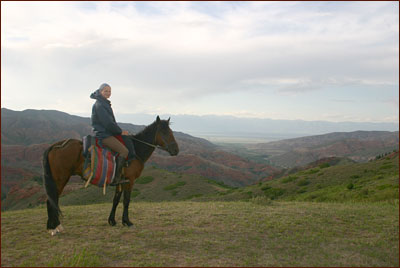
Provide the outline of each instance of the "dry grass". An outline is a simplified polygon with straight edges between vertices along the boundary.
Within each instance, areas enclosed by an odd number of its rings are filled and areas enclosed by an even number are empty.
[[[46,208],[40,208],[2,213],[1,260],[2,266],[161,266],[343,266],[365,266],[386,267],[399,265],[399,210],[398,203],[350,204],[286,202],[274,202],[257,199],[249,202],[167,202],[149,203],[141,202],[132,204],[130,215],[134,228],[123,227],[120,223],[122,206],[117,212],[116,218],[119,224],[115,227],[108,226],[107,219],[111,204],[63,207],[64,216],[62,220],[66,232],[54,237],[50,236],[45,230]]]

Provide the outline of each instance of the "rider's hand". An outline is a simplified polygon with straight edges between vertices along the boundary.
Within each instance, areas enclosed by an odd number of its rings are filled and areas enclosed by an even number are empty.
[[[125,130],[123,130],[121,134],[124,135],[129,135],[129,132]]]

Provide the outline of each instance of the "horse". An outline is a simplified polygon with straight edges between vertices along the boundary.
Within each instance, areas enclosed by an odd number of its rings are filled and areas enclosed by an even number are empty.
[[[84,159],[83,152],[83,141],[75,139],[67,139],[55,143],[46,150],[43,155],[43,166],[44,174],[43,178],[47,199],[46,201],[48,218],[47,223],[47,230],[53,235],[64,231],[59,219],[62,214],[58,204],[59,198],[65,186],[72,175],[79,175],[84,181],[83,172]],[[113,199],[113,205],[108,220],[109,225],[116,226],[115,214],[118,204],[123,193],[123,211],[122,224],[129,227],[133,225],[128,216],[128,211],[131,193],[135,179],[139,178],[143,170],[145,162],[148,160],[156,148],[159,148],[166,151],[172,156],[176,156],[179,152],[179,148],[172,131],[170,128],[170,119],[162,121],[158,115],[156,120],[151,124],[146,127],[142,131],[135,135],[125,136],[133,141],[136,154],[137,157],[124,168],[124,175],[129,182],[121,185],[117,185]]]

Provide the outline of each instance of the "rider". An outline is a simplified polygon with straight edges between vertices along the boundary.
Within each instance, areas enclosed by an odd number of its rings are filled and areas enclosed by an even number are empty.
[[[116,122],[111,106],[111,102],[108,100],[111,95],[111,88],[107,83],[103,83],[97,90],[90,95],[90,98],[97,100],[93,105],[92,109],[91,122],[96,137],[100,140],[102,144],[119,154],[116,161],[117,165],[116,172],[113,181],[109,184],[113,186],[120,184],[127,183],[130,181],[122,178],[122,167],[129,165],[128,156],[131,160],[133,158],[126,146],[116,137],[122,138],[122,135],[128,135],[128,131],[121,129]],[[124,142],[130,142],[128,139],[124,139]],[[132,142],[128,147],[134,146]]]

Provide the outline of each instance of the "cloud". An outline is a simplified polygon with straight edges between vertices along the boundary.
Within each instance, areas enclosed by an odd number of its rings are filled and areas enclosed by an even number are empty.
[[[378,90],[381,84],[398,85],[398,3],[318,2],[312,3],[292,2],[33,2],[3,2],[2,7],[2,76],[7,78],[2,81],[3,95],[10,104],[27,103],[29,99],[21,100],[19,96],[30,96],[33,87],[37,96],[33,96],[37,105],[46,106],[45,98],[61,99],[57,104],[49,103],[57,107],[73,103],[74,109],[87,106],[90,102],[87,95],[104,81],[110,83],[114,90],[114,101],[121,110],[146,110],[148,106],[169,108],[166,104],[177,105],[182,102],[237,92],[265,90],[273,94],[294,95],[318,91],[331,86],[368,85]]]
[[[325,78],[314,78],[313,79],[311,75],[310,78],[300,77],[295,77],[277,78],[279,77],[271,78],[264,78],[252,79],[241,81],[244,84],[255,86],[262,86],[272,88],[279,94],[288,95],[294,95],[326,88],[335,87],[364,86],[373,87],[377,88],[386,87],[392,87],[396,86],[396,82],[392,82],[382,79],[378,80],[368,79],[359,79],[344,77],[337,78],[333,77]]]
[[[388,99],[381,101],[385,104],[388,105],[397,109],[398,112],[399,106],[399,99],[397,98],[395,99]],[[397,113],[397,117],[398,119],[398,115]]]

